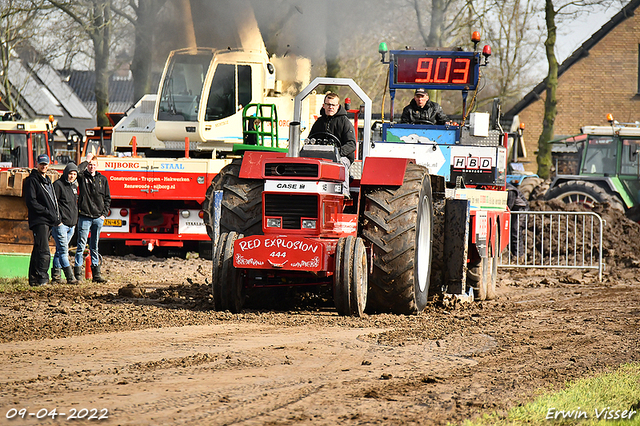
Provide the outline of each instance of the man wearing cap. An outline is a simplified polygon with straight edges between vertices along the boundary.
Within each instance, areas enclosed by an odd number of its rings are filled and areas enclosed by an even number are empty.
[[[103,223],[109,211],[111,203],[111,197],[107,178],[97,171],[97,160],[94,156],[88,161],[86,169],[80,172],[77,179],[79,188],[78,201],[78,208],[79,212],[77,230],[78,236],[74,270],[77,281],[82,279],[83,252],[90,232],[91,233],[89,244],[91,265],[84,265],[91,268],[94,282],[102,283],[107,281],[101,275],[98,247],[99,237]]]
[[[430,100],[428,92],[423,88],[418,88],[415,92],[413,100],[403,110],[400,123],[419,124],[436,124],[440,125],[444,124],[449,120],[439,104]]]
[[[47,154],[40,154],[37,158],[37,168],[32,170],[30,174],[25,180],[23,187],[23,191],[28,211],[28,217],[29,229],[33,231],[34,243],[30,260],[28,277],[29,285],[34,286],[49,284],[49,277],[48,273],[51,255],[48,242],[52,227],[58,226],[61,222],[58,204],[52,182],[46,175],[50,160]]]

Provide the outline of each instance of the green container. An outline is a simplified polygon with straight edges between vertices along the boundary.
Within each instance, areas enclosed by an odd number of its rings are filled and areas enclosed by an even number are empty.
[[[28,273],[30,260],[30,254],[16,253],[0,253],[0,278],[13,278],[20,277],[24,278],[28,277]],[[51,264],[53,260],[53,255],[51,258]]]

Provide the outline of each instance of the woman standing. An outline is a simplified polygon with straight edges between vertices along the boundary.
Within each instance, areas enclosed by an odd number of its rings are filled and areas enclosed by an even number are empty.
[[[61,270],[63,270],[69,284],[77,284],[78,282],[74,276],[73,269],[69,262],[68,253],[69,243],[74,233],[76,224],[78,219],[78,184],[76,180],[78,173],[78,168],[75,163],[71,162],[66,167],[61,177],[53,185],[58,202],[62,223],[58,226],[53,228],[52,233],[56,246],[56,251],[54,257],[51,278],[53,282],[62,282]]]

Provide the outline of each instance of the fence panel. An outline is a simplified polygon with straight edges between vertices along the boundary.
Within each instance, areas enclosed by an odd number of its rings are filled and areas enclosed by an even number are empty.
[[[508,248],[500,256],[499,267],[506,268],[533,268],[598,269],[598,278],[601,282],[604,265],[602,260],[603,228],[604,222],[600,216],[593,212],[557,212],[535,211],[517,211],[511,213],[511,233]]]

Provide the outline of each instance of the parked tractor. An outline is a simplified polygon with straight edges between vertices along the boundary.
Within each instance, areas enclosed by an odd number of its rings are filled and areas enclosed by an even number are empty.
[[[295,97],[293,121],[290,126],[288,153],[252,152],[222,170],[221,234],[215,245],[212,290],[216,309],[238,312],[243,308],[247,294],[259,288],[326,285],[332,287],[334,303],[340,315],[359,316],[366,311],[409,314],[421,312],[432,295],[445,293],[480,299],[495,297],[496,256],[508,245],[509,213],[506,204],[506,135],[489,127],[488,115],[473,115],[470,125],[418,125],[389,122],[376,124],[371,134],[371,100],[351,79],[317,78]],[[299,136],[302,101],[321,85],[348,86],[364,104],[364,130],[355,162],[346,170],[334,145],[312,143],[332,138],[313,134],[302,144]],[[395,90],[423,88],[462,91],[464,103],[469,92],[477,91],[481,53],[456,51],[385,51],[389,55],[391,100],[395,99]],[[342,187],[347,172],[350,177],[349,196],[345,196]],[[485,64],[491,49],[484,47]]]
[[[553,141],[552,155],[556,166],[556,174],[545,196],[547,200],[558,199],[568,203],[577,203],[590,207],[597,203],[608,203],[611,207],[625,212],[634,220],[640,219],[638,208],[640,201],[640,162],[638,158],[638,147],[640,143],[640,125],[636,123],[619,123],[610,118],[610,126],[586,126],[581,129],[582,134]]]

